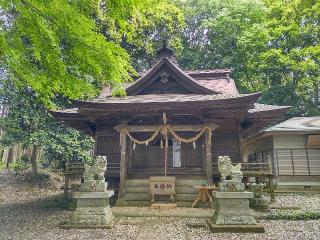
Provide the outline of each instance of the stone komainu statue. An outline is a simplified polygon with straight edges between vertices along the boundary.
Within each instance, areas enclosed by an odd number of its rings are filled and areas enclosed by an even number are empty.
[[[231,177],[232,180],[242,181],[243,175],[241,171],[241,163],[236,164],[238,165],[233,166],[231,160],[229,156],[219,156],[218,159],[218,169],[221,174],[221,176],[222,180],[226,180],[227,177]]]
[[[107,161],[106,156],[101,156],[99,155],[95,157],[95,158],[93,166],[91,166],[85,163],[84,166],[84,172],[83,176],[85,180],[94,180],[94,179],[97,175],[98,180],[104,180],[104,175],[107,168]]]

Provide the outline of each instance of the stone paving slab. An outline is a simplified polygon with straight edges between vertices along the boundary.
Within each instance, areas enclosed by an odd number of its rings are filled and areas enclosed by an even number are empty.
[[[112,211],[115,216],[130,217],[171,217],[192,218],[209,218],[213,217],[214,209],[210,208],[192,208],[178,207],[174,209],[165,210],[157,209],[152,209],[149,207],[114,207],[113,206]]]

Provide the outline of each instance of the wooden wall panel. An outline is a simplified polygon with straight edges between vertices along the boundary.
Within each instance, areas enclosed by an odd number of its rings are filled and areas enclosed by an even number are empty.
[[[240,155],[240,144],[239,135],[237,134],[214,134],[214,132],[212,138],[213,142],[212,146],[213,158],[213,163],[216,164],[217,162],[218,156],[222,156],[229,155],[233,163],[240,162],[241,162]]]
[[[119,134],[113,134],[115,135],[103,136],[96,136],[96,155],[103,155],[107,156],[108,166],[106,167],[110,170],[113,168],[119,168],[120,160],[120,151],[119,138]]]

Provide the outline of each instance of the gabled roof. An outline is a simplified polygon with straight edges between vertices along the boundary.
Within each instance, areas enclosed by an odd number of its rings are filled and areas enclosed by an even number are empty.
[[[300,132],[304,131],[307,132],[320,131],[320,117],[294,117],[276,125],[265,130],[265,132],[269,133],[274,132]]]
[[[159,77],[158,74],[160,69],[165,66],[169,68],[175,75],[175,80],[195,94],[215,94],[220,93],[215,91],[201,85],[193,78],[180,69],[178,66],[166,57],[162,57],[148,72],[141,77],[128,87],[126,89],[127,95],[136,95],[153,82]]]

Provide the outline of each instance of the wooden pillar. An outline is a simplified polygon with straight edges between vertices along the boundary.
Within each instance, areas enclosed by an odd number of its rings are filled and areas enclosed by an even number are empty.
[[[212,163],[212,135],[211,130],[207,129],[205,133],[205,147],[206,153],[205,157],[206,163],[206,172],[207,182],[210,186],[211,185],[213,184],[213,180]]]
[[[127,142],[126,144],[127,137],[125,133],[121,131],[120,132],[121,151],[120,168],[120,183],[119,198],[124,198],[125,192],[125,188],[127,172],[126,159],[126,154]]]

